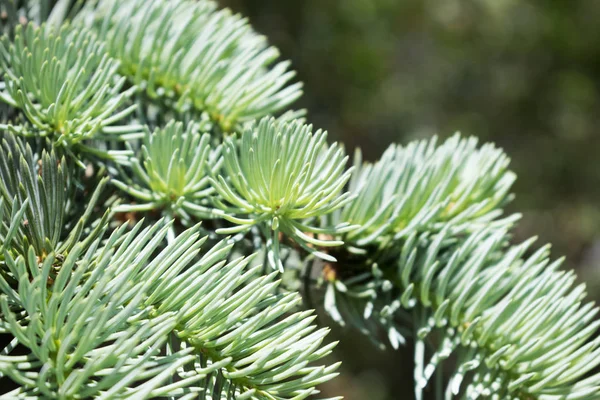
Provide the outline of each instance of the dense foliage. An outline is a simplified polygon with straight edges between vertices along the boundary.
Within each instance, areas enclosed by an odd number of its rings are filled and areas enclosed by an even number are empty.
[[[508,169],[509,158],[497,147],[457,135],[441,143],[434,139],[390,146],[377,163],[363,162],[358,150],[350,168],[342,145],[327,143],[327,133],[307,125],[302,112],[288,110],[301,93],[287,62],[277,62],[278,52],[242,18],[208,0],[95,0],[83,2],[31,0],[2,3],[3,37],[1,42],[0,123],[0,331],[6,340],[0,356],[4,398],[99,398],[304,399],[319,393],[318,385],[335,377],[340,364],[325,359],[335,348],[305,305],[318,300],[335,322],[356,327],[374,342],[395,348],[414,340],[414,396],[421,400],[426,390],[437,398],[558,399],[600,399],[600,375],[591,372],[600,362],[597,309],[585,300],[584,285],[574,285],[574,273],[559,270],[560,260],[550,261],[547,245],[533,251],[533,240],[513,245],[510,232],[520,216],[503,214],[516,175]]]

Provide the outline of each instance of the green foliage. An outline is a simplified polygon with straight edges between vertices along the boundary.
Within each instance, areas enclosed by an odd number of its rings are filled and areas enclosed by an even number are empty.
[[[26,255],[28,247],[32,246],[36,255],[43,256],[52,252],[67,253],[83,233],[84,228],[101,191],[105,185],[106,180],[101,181],[83,210],[78,210],[70,199],[72,178],[65,165],[65,159],[58,159],[53,152],[42,151],[40,159],[35,156],[30,146],[24,144],[18,137],[8,134],[2,139],[0,150],[0,196],[4,201],[7,214],[14,214],[23,209],[25,219],[19,226],[15,226],[17,236],[11,246]],[[102,222],[96,225],[96,230],[102,226]],[[72,230],[67,238],[64,234]]]
[[[214,162],[214,157],[211,151],[210,142],[211,138],[209,133],[199,134],[199,130],[203,131],[207,124],[203,124],[199,127],[190,122],[184,132],[182,124],[170,122],[162,129],[156,129],[152,134],[147,128],[142,147],[143,166],[138,160],[133,160],[132,166],[135,177],[139,183],[129,180],[125,183],[117,180],[113,182],[121,189],[144,203],[132,205],[125,205],[117,207],[117,211],[140,211],[158,209],[164,209],[167,214],[175,214],[188,221],[192,220],[190,214],[199,219],[210,218],[213,214],[211,208],[207,207],[207,198],[215,191],[209,184],[209,172],[219,167]]]
[[[18,227],[22,219],[27,206],[27,201],[19,208],[16,198],[11,205],[5,207],[5,202],[4,198],[0,197],[0,239],[1,243],[0,250],[2,254],[9,249],[11,245],[18,245],[13,242],[18,232]]]
[[[468,396],[479,396],[554,398],[553,396],[582,399],[597,395],[600,389],[595,378],[581,379],[598,364],[598,339],[587,341],[597,328],[599,323],[591,321],[598,311],[591,303],[583,305],[584,286],[573,288],[574,276],[572,272],[557,271],[562,260],[552,263],[548,261],[548,247],[543,248],[526,258],[521,258],[532,242],[504,250],[503,243],[505,232],[485,229],[467,236],[457,247],[446,251],[443,247],[446,231],[436,235],[432,243],[422,247],[416,235],[405,244],[399,265],[398,287],[403,290],[398,298],[403,308],[415,307],[417,347],[415,354],[417,397],[439,364],[455,352],[460,364],[447,385],[446,396],[458,395],[463,379],[468,382],[465,392]],[[432,352],[429,364],[424,363],[425,340],[435,332],[440,334],[439,347]],[[465,376],[470,370],[472,375],[470,382]]]
[[[248,127],[243,131],[239,145],[234,137],[225,138],[222,160],[228,181],[221,175],[210,182],[226,203],[217,201],[224,218],[238,225],[237,227],[219,229],[216,233],[233,233],[247,230],[258,224],[266,230],[270,230],[269,253],[270,265],[284,270],[279,255],[279,231],[294,239],[296,243],[309,252],[326,260],[336,261],[330,256],[309,246],[342,246],[342,241],[320,239],[309,235],[331,235],[355,228],[347,223],[325,228],[309,225],[306,221],[331,213],[351,200],[350,193],[341,193],[350,176],[351,170],[343,172],[347,159],[337,144],[326,146],[327,133],[322,131],[312,132],[312,126],[297,122],[287,123],[278,123],[271,118],[263,118],[258,125]]]
[[[21,109],[34,129],[26,127],[12,127],[14,131],[26,136],[49,136],[55,146],[61,146],[71,154],[74,149],[100,153],[85,145],[82,141],[98,137],[103,128],[123,118],[133,110],[133,106],[117,112],[131,93],[131,89],[121,93],[125,78],[117,79],[115,74],[119,63],[107,56],[101,43],[97,42],[91,33],[65,25],[57,32],[46,26],[36,27],[31,22],[24,28],[17,25],[13,41],[5,37],[0,44],[0,61],[5,74],[4,83],[0,84],[0,99],[12,106]],[[133,127],[125,127],[125,132],[130,131]],[[118,128],[111,133],[121,132]]]
[[[503,152],[490,144],[477,148],[476,138],[462,139],[458,134],[438,146],[436,139],[410,143],[405,147],[392,145],[385,151],[380,160],[373,164],[367,163],[361,165],[360,152],[355,163],[357,169],[350,184],[350,192],[361,194],[343,208],[339,220],[361,226],[345,235],[344,241],[356,247],[375,246],[382,248],[391,246],[398,240],[407,238],[414,232],[448,230],[453,235],[491,224],[502,213],[500,208],[510,200],[509,191],[515,179],[515,174],[507,170],[509,160]]]
[[[584,286],[573,286],[574,275],[549,262],[547,247],[527,255],[531,242],[511,246],[509,232],[518,217],[501,215],[515,177],[508,169],[508,158],[498,148],[455,136],[438,146],[436,139],[390,147],[376,164],[362,163],[358,152],[354,167],[346,168],[348,158],[339,144],[327,145],[327,134],[299,120],[293,110],[273,118],[300,94],[298,83],[284,88],[292,75],[284,62],[271,66],[278,53],[242,19],[208,1],[93,1],[83,4],[60,0],[52,10],[34,12],[29,1],[15,12],[49,21],[17,26],[2,39],[2,138],[0,153],[0,333],[9,338],[0,355],[0,377],[17,385],[5,390],[5,398],[145,398],[301,400],[320,393],[316,386],[336,376],[338,365],[324,362],[336,344],[323,344],[329,329],[315,326],[312,311],[301,310],[302,303],[324,294],[324,308],[339,324],[351,323],[377,342],[382,332],[395,349],[411,337],[415,343],[415,397],[420,400],[432,380],[437,398],[555,399],[591,399],[600,397],[600,375],[589,372],[600,363],[597,309],[585,302]],[[304,283],[304,299],[295,291]],[[110,179],[118,190],[105,190]]]
[[[181,111],[191,108],[209,113],[210,117],[226,131],[233,129],[238,124],[281,111],[301,95],[301,83],[285,87],[295,73],[288,70],[289,62],[280,62],[271,67],[280,54],[276,48],[268,46],[265,38],[255,33],[245,19],[231,14],[228,9],[216,11],[216,3],[210,1],[166,0],[147,2],[143,0],[100,0],[91,3],[83,13],[81,19],[85,25],[94,25],[100,37],[106,38],[109,53],[121,62],[120,72],[129,78],[132,83],[141,87],[152,98],[159,98],[169,102],[172,107]]]
[[[586,399],[599,395],[598,375],[586,377],[587,373],[600,363],[598,358],[600,339],[589,340],[598,327],[598,321],[592,322],[599,310],[590,303],[583,305],[585,289],[582,285],[572,288],[575,277],[572,272],[557,271],[562,259],[550,264],[547,245],[528,257],[522,257],[532,241],[506,249],[502,246],[506,232],[486,228],[467,236],[459,245],[444,249],[447,232],[437,234],[423,246],[422,238],[413,235],[404,246],[398,267],[397,286],[401,290],[398,302],[387,307],[415,308],[415,328],[417,344],[415,354],[415,380],[417,399],[433,373],[451,354],[457,357],[458,367],[450,378],[446,391],[446,399],[460,393],[461,382],[465,381],[464,397],[524,398],[531,397],[542,399],[559,398]],[[438,348],[431,351],[430,361],[426,363],[425,340],[437,333]]]
[[[575,268],[587,284],[591,299],[600,300],[600,276],[596,246],[600,233],[600,213],[598,209],[600,170],[594,161],[600,145],[597,117],[600,101],[598,60],[600,55],[600,2],[484,0],[439,2],[423,0],[346,0],[264,1],[220,0],[222,4],[248,16],[257,30],[265,34],[285,53],[293,57],[295,67],[307,87],[301,101],[317,114],[320,126],[325,127],[350,150],[360,145],[366,160],[377,160],[391,141],[406,144],[411,140],[438,134],[445,138],[456,130],[479,137],[480,143],[495,142],[511,156],[511,168],[519,174],[513,190],[518,194],[510,209],[525,213],[525,218],[515,231],[519,239],[538,234],[544,242],[549,241],[557,253],[567,255],[569,268]],[[388,390],[381,395],[387,400],[395,400],[394,391],[402,390],[408,382],[396,379],[389,369],[380,373]],[[369,390],[372,382],[363,376],[348,376],[363,390]],[[358,357],[349,356],[350,363],[360,365]]]
[[[183,233],[172,243],[155,255],[169,228],[156,224],[143,230],[139,223],[130,233],[125,225],[113,232],[106,242],[97,237],[86,252],[79,242],[65,259],[57,259],[53,252],[40,262],[31,249],[26,257],[7,258],[5,274],[19,282],[18,289],[13,289],[3,277],[0,282],[3,293],[0,302],[3,317],[2,330],[11,333],[15,339],[4,352],[9,354],[18,344],[29,350],[25,355],[4,355],[0,364],[1,372],[20,384],[20,388],[8,394],[14,398],[37,396],[61,399],[77,397],[93,398],[144,398],[161,396],[236,399],[251,397],[265,399],[304,398],[315,392],[314,385],[335,375],[336,365],[328,367],[307,367],[308,362],[318,360],[329,353],[334,345],[320,347],[327,330],[315,330],[310,313],[300,311],[278,322],[279,317],[299,302],[296,294],[274,295],[271,290],[277,285],[273,275],[256,277],[260,266],[246,269],[249,259],[240,258],[225,264],[230,247],[222,241],[198,260],[193,261],[202,243],[194,229]],[[26,317],[11,310],[10,303],[22,305]],[[160,349],[166,345],[169,353],[161,354]]]
[[[31,243],[38,255],[53,251],[59,241],[63,227],[64,215],[64,206],[68,184],[65,171],[62,166],[64,160],[57,160],[54,154],[43,153],[39,173],[30,147],[26,147],[12,135],[8,135],[2,142],[0,169],[1,182],[0,186],[3,199],[8,203],[12,198],[18,201],[9,208],[17,209],[25,206],[27,222],[22,228],[22,235],[28,239],[24,244],[24,248],[28,247],[27,242]]]
[[[497,219],[501,214],[499,209],[506,201],[514,175],[506,170],[507,158],[502,152],[490,146],[475,148],[476,142],[455,136],[436,148],[435,141],[414,143],[404,148],[391,147],[376,164],[365,164],[351,186],[359,196],[340,214],[363,226],[347,235],[352,246],[329,278],[325,296],[325,308],[333,319],[344,325],[349,322],[377,341],[383,333],[394,348],[406,342],[405,335],[415,339],[415,396],[421,400],[425,388],[448,359],[459,360],[442,393],[442,382],[436,379],[437,390],[447,398],[557,398],[590,399],[600,395],[599,375],[588,377],[587,373],[600,364],[600,339],[594,336],[599,324],[593,320],[599,310],[592,303],[584,304],[585,290],[583,284],[572,289],[574,273],[557,270],[563,260],[550,263],[548,245],[525,258],[533,240],[517,246],[508,246],[508,230],[517,218]],[[405,319],[412,321],[407,328]]]

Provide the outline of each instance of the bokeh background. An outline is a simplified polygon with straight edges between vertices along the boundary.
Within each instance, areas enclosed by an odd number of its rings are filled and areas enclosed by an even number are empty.
[[[514,190],[516,198],[509,211],[523,212],[523,218],[515,234],[517,240],[539,235],[539,243],[552,242],[555,256],[567,255],[566,268],[576,268],[581,280],[587,282],[591,300],[600,300],[600,171],[598,157],[600,150],[600,2],[595,0],[259,0],[220,0],[222,4],[249,17],[252,24],[281,50],[283,58],[291,60],[300,80],[305,83],[305,94],[296,106],[308,109],[310,122],[329,131],[332,139],[344,141],[348,151],[359,145],[367,159],[375,160],[391,142],[405,143],[410,140],[438,135],[445,138],[456,131],[494,142],[506,150],[519,177]],[[410,351],[382,354],[360,336],[344,334],[337,354],[344,360],[343,375],[327,388],[328,394],[343,394],[349,400],[412,399],[412,357]]]

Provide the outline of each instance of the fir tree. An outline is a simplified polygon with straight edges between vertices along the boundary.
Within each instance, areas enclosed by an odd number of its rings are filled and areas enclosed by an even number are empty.
[[[362,162],[359,150],[350,164],[341,144],[327,144],[327,133],[307,125],[303,112],[289,108],[301,94],[301,85],[276,50],[242,18],[208,0],[28,0],[8,0],[0,4],[3,37],[0,42],[0,331],[5,341],[0,356],[3,398],[112,399],[302,399],[319,394],[318,385],[335,377],[339,364],[324,360],[336,347],[309,308],[322,305],[334,322],[358,329],[381,348],[397,348],[411,340],[415,348],[414,395],[420,400],[428,389],[437,399],[600,399],[600,375],[592,371],[600,362],[597,307],[585,301],[585,286],[574,284],[575,274],[560,269],[561,260],[551,261],[548,245],[535,250],[532,240],[517,245],[511,241],[511,231],[519,216],[503,214],[516,175],[508,169],[509,159],[499,148],[457,135],[440,144],[435,139],[391,146],[376,163]]]

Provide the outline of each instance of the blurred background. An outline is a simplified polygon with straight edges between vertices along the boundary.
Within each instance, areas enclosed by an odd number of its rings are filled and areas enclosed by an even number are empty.
[[[513,190],[517,196],[509,211],[523,212],[523,218],[516,232],[516,241],[538,235],[539,243],[552,242],[555,256],[567,255],[565,267],[576,269],[581,281],[587,282],[591,300],[600,300],[600,169],[597,164],[600,145],[600,0],[334,0],[220,0],[222,4],[249,17],[251,24],[281,50],[283,59],[291,59],[299,79],[305,83],[305,94],[296,107],[309,109],[309,122],[329,131],[332,140],[343,140],[349,153],[359,145],[367,159],[375,160],[391,142],[406,143],[410,140],[438,135],[444,138],[457,131],[493,142],[505,149],[519,178]],[[412,352],[382,353],[361,337],[344,335],[337,355],[343,359],[343,375],[327,388],[330,395],[342,394],[349,400],[412,399]]]

